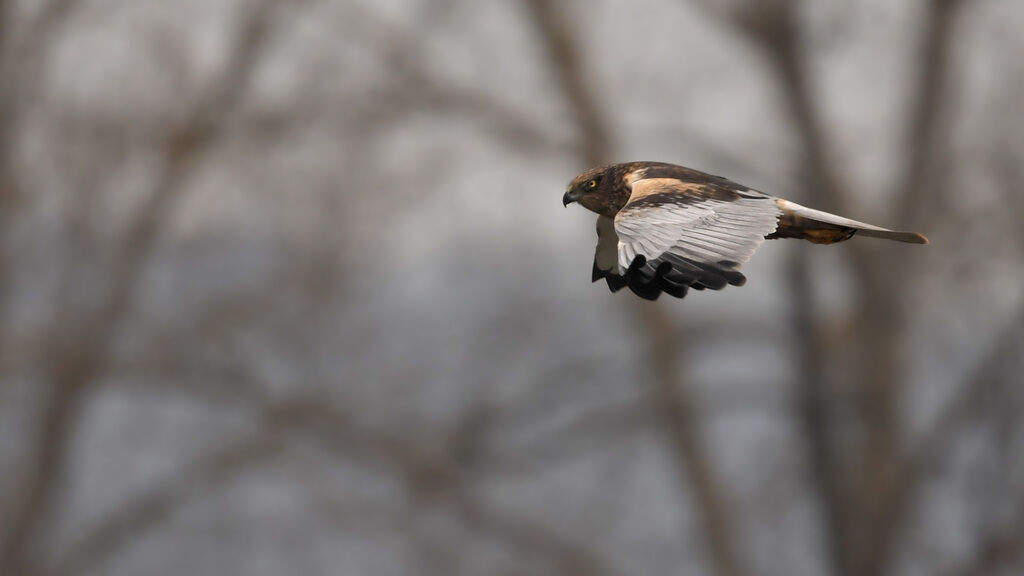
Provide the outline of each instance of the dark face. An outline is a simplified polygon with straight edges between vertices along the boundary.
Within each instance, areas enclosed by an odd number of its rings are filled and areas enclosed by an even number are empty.
[[[613,206],[615,196],[614,192],[617,183],[613,173],[612,167],[601,167],[588,170],[573,179],[563,197],[563,206],[575,202],[588,209],[599,214],[613,216],[621,206]]]

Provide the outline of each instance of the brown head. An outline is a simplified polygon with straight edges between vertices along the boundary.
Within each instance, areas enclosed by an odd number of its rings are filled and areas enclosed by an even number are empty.
[[[632,164],[618,164],[589,169],[585,171],[573,179],[563,197],[563,206],[575,202],[596,213],[610,217],[614,216],[628,200],[630,193],[626,180],[632,172]]]

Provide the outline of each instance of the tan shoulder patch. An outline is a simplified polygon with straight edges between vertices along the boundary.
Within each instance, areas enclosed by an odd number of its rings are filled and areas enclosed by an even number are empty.
[[[653,178],[635,181],[630,198],[630,203],[654,195],[678,196],[681,201],[685,198],[699,199],[707,197],[706,186],[701,184],[686,182],[673,178]]]

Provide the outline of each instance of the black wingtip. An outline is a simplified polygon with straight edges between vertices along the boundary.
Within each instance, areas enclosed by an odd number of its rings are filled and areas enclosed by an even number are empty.
[[[654,283],[631,283],[628,284],[631,291],[638,296],[649,301],[656,301],[659,297],[662,291],[658,285]]]
[[[683,298],[687,294],[688,286],[677,284],[666,278],[662,277],[660,280],[660,286],[663,291],[673,297],[678,298]]]
[[[633,260],[629,266],[629,270],[632,271],[638,270],[646,266],[647,262],[647,258],[643,255],[637,255]]]
[[[607,284],[611,292],[613,293],[617,292],[623,288],[627,285],[627,281],[623,277],[616,275],[609,274],[605,278]]]
[[[741,263],[729,260],[723,260],[712,263],[707,263],[677,256],[669,261],[659,259],[649,263],[644,256],[638,255],[622,275],[598,268],[595,262],[592,268],[592,281],[605,280],[611,292],[617,292],[627,287],[636,295],[646,300],[655,301],[664,293],[675,298],[684,298],[689,290],[720,290],[729,285],[742,286],[746,283],[746,277],[737,270]]]

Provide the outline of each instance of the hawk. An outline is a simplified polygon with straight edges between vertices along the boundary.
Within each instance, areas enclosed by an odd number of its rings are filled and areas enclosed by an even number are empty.
[[[589,169],[573,179],[563,197],[563,206],[575,202],[598,214],[597,225],[598,238],[591,281],[605,279],[612,293],[626,287],[642,298],[654,301],[663,292],[680,299],[689,290],[722,290],[726,285],[742,286],[747,279],[739,270],[765,239],[792,238],[823,244],[841,242],[858,235],[926,245],[928,241],[922,234],[889,230],[809,208],[757,191],[724,178],[673,164],[654,162],[631,162]]]

